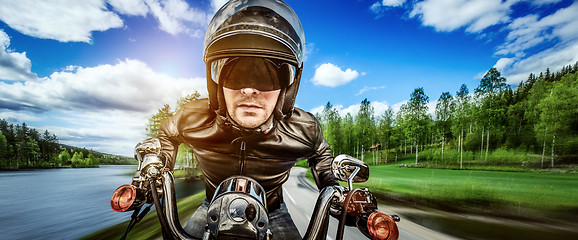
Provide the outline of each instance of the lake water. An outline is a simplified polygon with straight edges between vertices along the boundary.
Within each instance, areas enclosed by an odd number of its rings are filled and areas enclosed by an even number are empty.
[[[34,170],[6,172],[0,172],[0,239],[75,239],[89,234],[104,228],[130,219],[131,212],[119,213],[113,211],[110,206],[110,198],[115,189],[121,185],[130,183],[137,166],[102,166],[98,168]],[[176,192],[177,198],[187,196],[204,190],[204,182],[187,182],[177,179],[176,184]]]

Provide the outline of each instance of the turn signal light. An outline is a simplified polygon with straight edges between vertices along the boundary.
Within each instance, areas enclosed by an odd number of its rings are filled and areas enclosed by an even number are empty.
[[[374,211],[376,212],[371,213],[367,221],[367,227],[370,234],[374,240],[397,240],[399,236],[399,232],[396,223],[392,217],[384,213],[378,211]]]
[[[136,188],[135,186],[129,184],[125,184],[116,189],[111,198],[111,206],[114,211],[119,212],[124,212],[130,209],[134,202],[135,202],[137,193]]]

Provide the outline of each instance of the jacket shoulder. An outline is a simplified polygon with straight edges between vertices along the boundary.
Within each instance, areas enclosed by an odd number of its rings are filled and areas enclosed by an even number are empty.
[[[322,137],[321,128],[319,123],[313,114],[310,113],[296,107],[293,114],[288,118],[280,122],[280,131],[302,141],[307,142],[310,146],[315,148],[319,145],[320,137]]]
[[[209,107],[208,99],[204,98],[205,99],[200,99],[189,102],[184,105],[172,116],[163,122],[161,128],[166,131],[172,133],[171,135],[176,135],[184,130],[194,130],[209,127],[214,120],[216,115],[213,110]]]
[[[287,119],[288,121],[289,122],[303,124],[303,123],[308,124],[318,125],[319,124],[317,120],[314,115],[299,108],[295,108],[291,117]]]
[[[211,112],[213,111],[210,108],[209,103],[207,98],[201,98],[203,99],[198,99],[190,101],[183,105],[179,111],[198,112],[202,112],[206,113]]]

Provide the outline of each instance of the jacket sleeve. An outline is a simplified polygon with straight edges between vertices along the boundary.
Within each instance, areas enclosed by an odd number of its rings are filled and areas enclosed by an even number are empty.
[[[160,140],[161,146],[161,154],[166,167],[168,167],[171,171],[174,170],[175,161],[180,143],[178,139],[179,133],[178,128],[176,122],[175,122],[178,116],[172,116],[161,123],[157,138]]]
[[[190,102],[181,107],[174,115],[162,122],[157,137],[160,141],[161,145],[161,153],[165,162],[165,166],[172,170],[174,169],[176,159],[179,146],[183,143],[187,143],[183,134],[183,132],[193,132],[197,130],[211,126],[212,122],[215,118],[214,112],[209,108],[208,99],[198,99]]]
[[[331,149],[328,143],[323,136],[322,130],[317,122],[317,135],[316,152],[314,156],[308,159],[308,164],[316,183],[319,190],[323,189],[325,187],[334,185],[338,185],[338,181],[334,176],[331,169],[331,165],[333,160]]]

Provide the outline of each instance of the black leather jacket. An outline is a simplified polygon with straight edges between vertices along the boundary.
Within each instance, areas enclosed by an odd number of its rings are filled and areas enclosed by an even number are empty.
[[[172,171],[179,144],[184,143],[192,147],[199,165],[204,175],[207,199],[211,199],[218,184],[227,178],[234,175],[242,175],[250,177],[259,182],[265,189],[269,211],[276,209],[283,200],[282,184],[288,179],[290,170],[298,160],[307,158],[318,188],[339,184],[331,172],[331,163],[333,159],[329,145],[323,137],[320,125],[313,115],[297,108],[290,118],[280,121],[274,120],[272,130],[265,132],[246,132],[233,127],[225,118],[217,116],[214,111],[210,109],[207,99],[199,99],[191,102],[182,107],[175,115],[162,123],[158,136],[161,142],[162,153],[168,161],[167,165]]]

